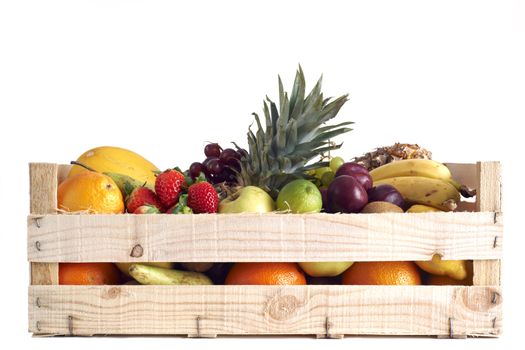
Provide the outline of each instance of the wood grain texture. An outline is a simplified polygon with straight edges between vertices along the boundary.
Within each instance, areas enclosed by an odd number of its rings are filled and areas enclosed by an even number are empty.
[[[29,167],[30,177],[30,214],[45,214],[56,213],[57,203],[57,171],[58,167],[56,164],[44,163],[30,163]]]
[[[59,274],[58,267],[59,269],[58,263],[45,263],[31,262],[31,285],[59,285]]]
[[[501,238],[502,226],[494,222],[492,213],[439,213],[399,214],[395,213],[379,214],[321,214],[287,215],[283,214],[179,215],[49,215],[40,219],[40,228],[37,228],[32,216],[28,220],[28,253],[30,261],[79,262],[106,261],[110,262],[169,261],[207,262],[256,261],[328,261],[429,260],[433,254],[438,253],[445,259],[500,259],[500,247],[492,248],[495,235]],[[130,254],[136,245],[141,245],[142,255]],[[40,241],[40,251],[35,248],[35,241]]]
[[[502,193],[501,188],[502,184],[501,179],[501,164],[498,162],[477,162],[478,183],[477,187],[478,191],[477,198],[477,211],[482,212],[494,212],[494,221],[502,225],[503,218],[501,213]],[[477,260],[473,261],[473,285],[500,285],[501,263],[501,259],[494,259],[490,260]],[[499,236],[495,236],[493,240],[494,249],[501,248],[503,242]]]
[[[499,287],[427,286],[57,286],[32,286],[29,290],[29,331],[39,334],[64,334],[83,335],[106,334],[186,334],[190,335],[251,334],[302,334],[325,335],[327,320],[329,325],[329,336],[349,334],[394,335],[454,335],[498,336],[501,324],[501,299],[493,300],[493,293],[499,293]]]
[[[52,214],[56,213],[57,203],[58,167],[56,164],[42,163],[32,163],[29,165],[30,181],[30,213],[33,214],[33,222],[37,228],[40,226],[40,216],[47,214]],[[31,276],[30,281],[32,285],[54,285],[58,284],[58,264],[54,263],[38,262],[32,262],[30,266],[30,272]],[[33,241],[35,251],[40,248],[40,242]],[[52,258],[48,261],[54,261]]]

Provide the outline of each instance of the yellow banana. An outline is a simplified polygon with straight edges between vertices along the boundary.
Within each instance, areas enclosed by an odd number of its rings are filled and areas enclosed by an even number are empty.
[[[143,265],[154,266],[169,269],[173,268],[175,264],[171,262],[144,262],[140,264]],[[115,263],[119,270],[124,274],[129,277],[130,276],[128,271],[130,266],[134,264],[132,263]]]
[[[407,160],[402,160],[391,162],[370,171],[370,175],[374,181],[390,178],[404,176],[420,176],[448,181],[452,178],[451,172],[444,164],[428,159],[405,159]]]
[[[442,180],[448,182],[458,190],[464,197],[471,197],[475,195],[475,190],[459,183],[453,179],[450,171],[444,164],[428,159],[405,159],[388,163],[370,171],[370,175],[374,181],[390,178],[404,176],[420,176]]]
[[[374,181],[374,186],[385,184],[389,184],[396,188],[407,202],[415,204],[421,204],[433,207],[445,211],[450,211],[455,209],[460,199],[460,194],[456,188],[448,182],[442,180],[420,176],[402,176]]]
[[[212,285],[213,283],[209,277],[202,273],[169,269],[141,264],[132,264],[128,270],[129,274],[138,282],[143,285]]]
[[[437,209],[433,207],[428,206],[419,204],[414,204],[405,212],[410,213],[415,213],[434,212],[441,212],[442,210]]]

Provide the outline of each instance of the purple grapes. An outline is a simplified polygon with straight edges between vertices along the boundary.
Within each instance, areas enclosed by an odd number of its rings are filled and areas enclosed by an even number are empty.
[[[209,143],[204,148],[204,152],[206,159],[201,163],[197,162],[193,163],[190,167],[189,173],[192,178],[196,178],[202,171],[205,175],[208,182],[215,184],[225,182],[232,184],[236,184],[236,175],[241,169],[241,159],[248,156],[246,150],[240,148],[237,150],[230,148],[223,149],[218,143]]]

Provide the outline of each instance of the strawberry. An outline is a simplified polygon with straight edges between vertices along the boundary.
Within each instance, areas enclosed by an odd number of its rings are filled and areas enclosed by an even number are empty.
[[[187,186],[184,175],[180,171],[173,169],[169,169],[157,175],[155,183],[155,191],[160,200],[164,207],[169,208],[176,204],[178,201],[182,188]]]
[[[156,214],[160,213],[159,209],[157,207],[150,205],[141,205],[143,206],[139,206],[134,212],[133,210],[133,214]]]
[[[136,187],[126,199],[126,208],[129,213],[134,213],[140,206],[149,205],[156,207],[161,212],[165,209],[156,194],[150,189],[146,187]]]
[[[216,213],[218,208],[219,198],[214,186],[207,182],[198,182],[193,184],[188,188],[188,192],[187,205],[192,209],[194,213]]]

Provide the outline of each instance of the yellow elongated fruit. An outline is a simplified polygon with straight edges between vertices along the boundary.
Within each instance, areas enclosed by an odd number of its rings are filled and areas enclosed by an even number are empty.
[[[456,188],[448,182],[442,180],[419,176],[402,176],[374,181],[374,186],[385,184],[389,184],[396,188],[407,202],[414,204],[421,204],[433,207],[445,211],[450,211],[455,209],[460,199],[460,194]]]
[[[457,280],[464,280],[467,276],[467,262],[464,260],[441,260],[441,256],[438,254],[434,254],[431,261],[417,261],[415,262],[420,268],[429,273],[436,275],[445,275]]]
[[[174,267],[174,263],[170,262],[145,262],[140,264],[144,265],[153,266],[169,269],[170,269]],[[129,272],[129,267],[135,263],[115,263],[119,270],[124,274],[129,277],[130,277]]]
[[[143,285],[210,285],[214,283],[204,273],[176,270],[140,264],[132,264],[129,268],[129,274],[138,282]]]
[[[149,186],[154,186],[155,180],[155,175],[159,170],[156,166],[146,159],[138,154],[132,151],[123,148],[106,146],[91,149],[82,154],[76,161],[87,166],[100,173],[116,173],[126,175],[140,182],[145,183]],[[68,175],[70,177],[80,173],[90,171],[80,166],[73,165]]]
[[[407,160],[402,160],[391,162],[374,169],[369,173],[374,182],[383,179],[404,176],[419,176],[449,181],[452,177],[450,170],[443,164],[430,159],[405,159]]]
[[[419,204],[414,204],[405,212],[410,213],[415,213],[434,212],[442,212],[442,210],[437,209],[433,207],[428,206]]]

